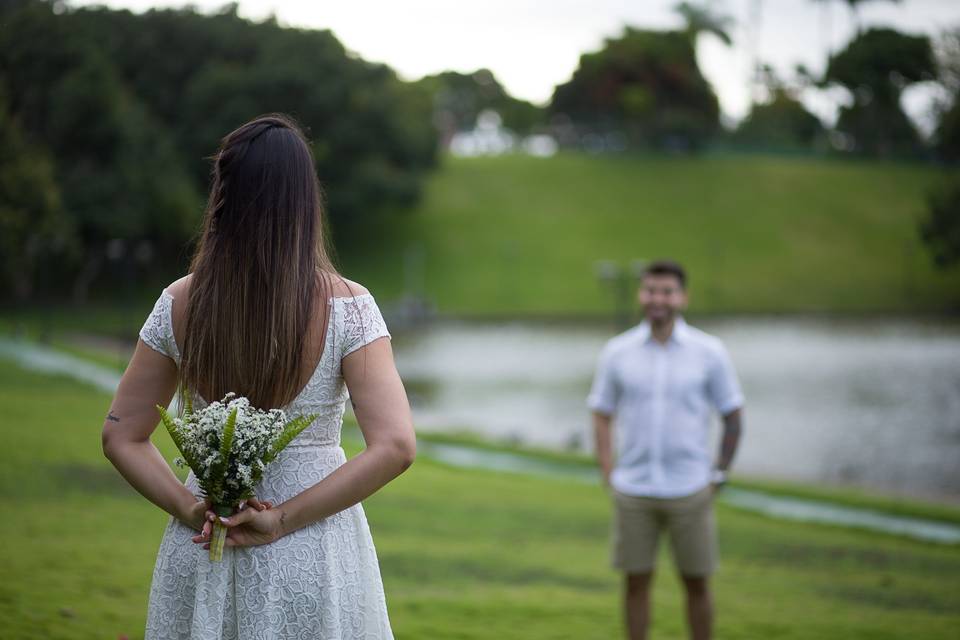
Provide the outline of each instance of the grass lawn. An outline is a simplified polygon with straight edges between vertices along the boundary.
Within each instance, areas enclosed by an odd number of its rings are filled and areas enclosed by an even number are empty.
[[[960,267],[945,273],[935,272],[917,232],[916,220],[925,215],[925,192],[940,178],[936,169],[917,165],[756,156],[706,156],[693,158],[654,156],[594,156],[564,154],[548,159],[515,156],[469,159],[447,158],[428,182],[422,205],[392,222],[370,223],[365,247],[340,247],[345,273],[369,286],[381,299],[396,297],[404,289],[404,255],[423,255],[423,287],[442,312],[477,315],[604,314],[612,308],[612,294],[597,283],[594,263],[605,258],[622,262],[672,255],[687,265],[691,274],[692,311],[700,312],[934,311],[960,307]]]
[[[365,504],[378,548],[393,625],[398,639],[444,638],[605,639],[617,637],[620,629],[617,576],[606,567],[609,503],[601,489],[573,482],[450,468],[421,458],[409,472]],[[0,433],[7,444],[0,452],[0,484],[8,501],[7,517],[0,519],[0,541],[7,552],[0,584],[0,635],[4,638],[142,638],[149,580],[166,516],[127,488],[100,453],[98,432],[110,398],[69,379],[23,371],[6,362],[0,369]],[[722,568],[716,579],[719,638],[955,638],[960,619],[960,549],[838,528],[777,521],[719,505]],[[654,637],[682,639],[681,599],[672,571],[663,571],[656,585]],[[155,439],[169,459],[174,453],[165,433]]]

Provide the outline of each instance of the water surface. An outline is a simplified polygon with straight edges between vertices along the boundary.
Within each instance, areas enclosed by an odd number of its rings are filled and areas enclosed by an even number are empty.
[[[739,473],[798,481],[860,486],[885,492],[960,502],[960,326],[943,321],[910,319],[836,320],[777,318],[691,320],[692,324],[721,338],[731,353],[747,398],[745,432],[735,466]],[[591,450],[589,416],[584,403],[600,348],[613,332],[606,329],[525,323],[485,324],[445,323],[395,338],[398,366],[409,389],[419,429],[470,432],[497,439],[560,449]]]

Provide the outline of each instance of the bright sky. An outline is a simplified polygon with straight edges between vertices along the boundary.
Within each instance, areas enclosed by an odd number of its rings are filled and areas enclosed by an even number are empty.
[[[618,36],[626,25],[644,28],[675,28],[683,24],[672,8],[678,0],[495,0],[460,2],[449,0],[352,0],[310,2],[290,0],[240,0],[240,15],[257,20],[274,13],[282,25],[330,29],[347,48],[368,60],[386,63],[408,80],[445,70],[472,71],[486,66],[512,95],[539,103],[548,101],[555,85],[570,78],[582,53],[598,49],[605,38]],[[812,0],[713,0],[707,3],[716,11],[734,17],[732,48],[711,36],[702,36],[697,50],[701,68],[718,93],[724,115],[735,120],[744,117],[750,105],[749,76],[754,55],[788,77],[797,63],[803,63],[816,74],[824,69],[829,48],[840,49],[855,32],[851,14],[843,1],[816,2]],[[945,28],[960,27],[960,0],[877,0],[861,4],[860,15],[864,26],[882,25],[935,37]],[[907,112],[928,129],[933,87],[917,86],[903,97]],[[833,121],[843,91],[830,93],[810,92],[803,97],[809,108],[828,121]],[[184,5],[183,1],[159,0],[73,0],[70,5],[101,4],[135,10]],[[205,12],[225,4],[220,0],[195,0],[191,3]]]

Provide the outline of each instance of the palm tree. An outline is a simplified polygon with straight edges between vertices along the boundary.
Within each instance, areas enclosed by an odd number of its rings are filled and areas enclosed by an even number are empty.
[[[674,6],[674,12],[680,15],[685,23],[685,31],[695,52],[699,36],[704,33],[712,34],[728,46],[732,45],[732,39],[729,32],[735,21],[731,16],[717,13],[711,10],[708,4],[695,4],[686,1],[682,1]],[[751,45],[753,70],[748,81],[748,89],[753,100],[755,81],[758,74],[757,69],[756,40],[759,34],[751,32],[751,36],[754,41]],[[758,5],[763,0],[753,0]],[[759,24],[755,25],[758,30]]]
[[[709,33],[717,37],[728,46],[732,44],[732,40],[728,30],[732,27],[734,20],[729,16],[715,13],[705,5],[698,5],[684,1],[674,5],[674,11],[682,17],[686,23],[685,30],[695,47],[697,38],[703,33]]]

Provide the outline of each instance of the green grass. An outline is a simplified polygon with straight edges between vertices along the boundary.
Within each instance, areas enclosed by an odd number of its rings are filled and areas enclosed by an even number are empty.
[[[823,501],[851,507],[878,511],[893,515],[937,521],[955,524],[960,524],[960,508],[952,505],[905,498],[874,493],[864,489],[830,486],[808,485],[792,482],[743,477],[734,475],[733,486],[756,490],[775,495],[818,501]]]
[[[888,514],[960,524],[960,507],[939,503],[875,493],[861,488],[806,484],[744,476],[734,473],[731,478],[730,486],[795,498],[828,502],[860,509],[881,511]],[[557,464],[595,469],[596,463],[592,455],[569,451],[558,451],[488,440],[471,433],[419,433],[417,439],[431,443],[456,445],[496,452],[509,453]],[[356,429],[348,416],[346,424],[348,429]]]
[[[574,482],[456,469],[420,458],[411,470],[365,503],[379,554],[393,626],[399,640],[427,638],[610,639],[620,634],[618,576],[607,567],[608,500],[600,489]],[[8,445],[0,449],[0,485],[7,502],[7,515],[0,520],[0,540],[7,551],[0,583],[0,635],[5,638],[141,638],[151,571],[166,516],[128,489],[100,454],[99,432],[110,398],[66,378],[36,374],[4,363],[0,370],[0,435]],[[719,505],[722,568],[715,581],[718,612],[717,637],[812,639],[954,638],[960,619],[960,549],[838,528],[777,521]],[[656,583],[654,631],[656,638],[683,638],[680,592],[671,571],[663,570]],[[169,439],[158,430],[155,440],[169,460],[174,454]]]
[[[757,156],[709,156],[694,158],[651,156],[595,157],[565,153],[550,159],[511,157],[468,159],[447,158],[429,182],[422,205],[393,222],[371,222],[366,247],[341,248],[345,273],[369,286],[382,299],[399,296],[404,287],[404,254],[409,251],[424,253],[424,289],[442,312],[468,315],[597,314],[611,310],[612,294],[598,285],[593,268],[599,259],[628,260],[672,256],[684,262],[691,275],[691,308],[697,312],[805,312],[938,311],[960,307],[960,269],[936,273],[916,231],[916,220],[925,214],[925,193],[940,177],[935,169],[918,165]]]

